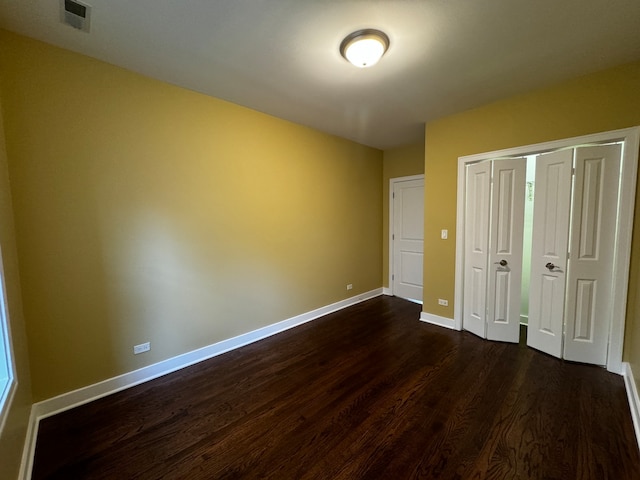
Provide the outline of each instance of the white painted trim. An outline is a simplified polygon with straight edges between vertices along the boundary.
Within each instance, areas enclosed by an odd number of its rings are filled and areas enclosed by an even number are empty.
[[[455,323],[453,319],[448,318],[439,316],[425,312],[421,312],[420,321],[454,330],[460,330],[455,327]]]
[[[383,290],[382,294],[388,296],[393,296],[393,294],[391,288],[383,287]]]
[[[621,141],[627,137],[637,133],[640,128],[640,126],[633,127],[610,131],[591,134],[546,142],[544,142],[506,149],[476,154],[459,157],[459,162],[470,163],[478,161],[503,157],[520,156],[543,153],[566,148],[571,148],[588,144]]]
[[[553,141],[460,157],[458,159],[456,251],[454,308],[454,324],[456,329],[462,329],[463,305],[464,234],[465,168],[466,164],[495,158],[531,155],[588,144],[625,141],[622,164],[619,199],[617,216],[616,247],[614,262],[613,306],[607,362],[607,370],[620,375],[622,370],[622,355],[624,342],[625,309],[627,304],[628,282],[635,201],[638,154],[640,143],[640,126]]]
[[[622,368],[626,391],[630,409],[635,434],[639,449],[640,449],[640,400],[634,379],[631,367],[628,362],[622,362]]]
[[[18,384],[14,376],[9,378],[9,380],[5,386],[2,395],[4,395],[4,402],[0,402],[1,403],[0,408],[0,434],[4,429],[5,423],[12,406],[15,394],[17,390]],[[9,365],[10,368],[14,368],[16,364],[11,364],[13,365]]]
[[[465,223],[464,214],[466,198],[466,190],[465,186],[466,178],[465,169],[466,163],[459,158],[458,163],[457,192],[456,238],[456,246],[454,290],[454,328],[457,330],[462,330],[463,323],[462,319],[463,315],[464,265],[464,225]]]
[[[622,370],[622,361],[629,277],[636,192],[638,154],[640,147],[640,126],[632,129],[627,129],[622,157],[621,174],[620,179],[615,248],[613,263],[612,308],[609,336],[609,343],[607,359],[607,369],[612,372],[620,374]]]
[[[190,352],[185,353],[143,368],[130,372],[36,403],[32,407],[23,453],[20,478],[28,480],[31,476],[38,426],[40,420],[109,395],[146,382],[230,351],[247,345],[308,322],[383,294],[383,289],[379,288],[358,295],[240,335]]]
[[[393,239],[394,215],[394,199],[393,195],[394,191],[394,184],[400,182],[416,180],[424,180],[424,174],[418,174],[420,175],[415,175],[391,178],[389,181],[389,190],[388,217],[389,221],[388,244],[388,258],[389,262],[388,269],[388,280],[390,295],[393,295],[393,283],[392,276],[394,271],[393,256]]]
[[[38,430],[39,426],[39,419],[36,414],[36,409],[32,407],[31,409],[28,426],[25,439],[18,478],[20,480],[30,480],[32,475],[33,464]]]
[[[12,337],[11,324],[5,280],[4,258],[1,246],[0,248],[0,344],[1,342],[0,352],[2,352],[0,361],[3,365],[2,370],[7,374],[7,379],[0,392],[0,434],[4,429],[5,423],[13,403],[14,397],[18,386]]]

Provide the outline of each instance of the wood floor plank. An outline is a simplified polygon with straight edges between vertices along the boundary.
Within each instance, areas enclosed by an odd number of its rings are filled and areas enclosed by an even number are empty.
[[[469,333],[451,331],[417,321],[421,306],[397,298],[379,297],[174,373],[43,420],[39,430],[32,479],[377,479],[640,479],[640,460],[622,378],[599,367],[567,363],[520,345],[484,341]]]

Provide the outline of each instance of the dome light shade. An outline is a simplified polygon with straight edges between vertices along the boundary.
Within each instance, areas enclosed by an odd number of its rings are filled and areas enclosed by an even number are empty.
[[[375,65],[385,53],[389,46],[389,38],[384,32],[372,29],[364,29],[352,33],[343,40],[340,46],[340,52],[344,58],[354,65],[360,68],[365,68]]]

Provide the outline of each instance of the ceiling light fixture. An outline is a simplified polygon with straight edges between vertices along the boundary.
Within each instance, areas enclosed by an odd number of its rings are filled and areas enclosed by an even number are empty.
[[[351,63],[360,68],[364,68],[372,66],[376,64],[388,49],[389,45],[389,38],[384,32],[373,29],[362,29],[349,34],[341,43],[340,48],[341,55]]]

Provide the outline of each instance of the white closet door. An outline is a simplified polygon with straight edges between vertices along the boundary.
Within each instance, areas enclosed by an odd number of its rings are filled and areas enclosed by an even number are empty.
[[[600,365],[606,365],[607,350],[612,308],[612,297],[611,292],[615,244],[616,216],[620,175],[621,145],[576,148],[575,181],[573,195],[573,210],[571,224],[570,260],[567,283],[566,325],[564,345],[564,359]]]
[[[491,162],[484,162],[466,166],[465,233],[465,252],[463,318],[463,328],[483,338],[486,336],[487,265],[488,261],[489,235],[491,171]]]
[[[536,163],[536,192],[534,202],[533,235],[532,244],[529,316],[527,339],[527,345],[560,358],[562,353],[563,328],[567,261],[573,150],[565,150],[538,156]]]
[[[525,196],[526,158],[492,161],[492,179],[490,241],[488,293],[487,339],[518,343],[519,333],[523,252],[524,206]]]

